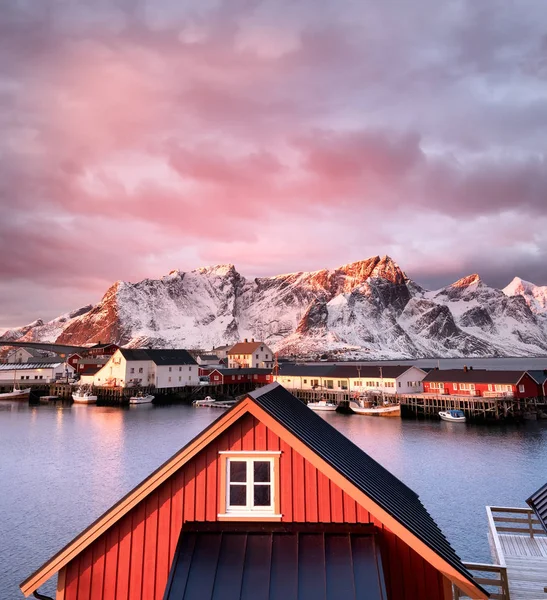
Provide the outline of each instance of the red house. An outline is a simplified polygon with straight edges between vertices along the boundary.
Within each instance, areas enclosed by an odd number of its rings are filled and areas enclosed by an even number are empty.
[[[341,600],[451,600],[453,584],[474,600],[489,596],[473,579],[415,493],[276,382],[247,395],[141,483],[20,585],[27,597],[58,571],[57,600],[190,600],[260,598],[290,600],[310,599]]]
[[[507,396],[518,398],[538,397],[538,390],[536,381],[525,371],[509,371],[477,370],[465,368],[464,369],[442,370],[431,370],[422,381],[424,393],[431,393],[448,395],[469,396],[498,397]]]
[[[250,368],[237,369],[215,369],[209,372],[209,379],[211,384],[215,385],[235,383],[248,383],[267,384],[273,382],[272,369]]]

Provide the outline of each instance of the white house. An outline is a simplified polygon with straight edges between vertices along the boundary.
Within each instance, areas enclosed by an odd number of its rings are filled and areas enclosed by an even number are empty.
[[[60,360],[56,362],[48,362],[0,363],[0,380],[2,383],[25,382],[29,381],[49,383],[65,379],[67,376],[71,378],[75,370],[67,363]]]
[[[130,387],[135,385],[146,386],[154,386],[158,388],[168,388],[199,385],[199,376],[197,363],[186,350],[178,349],[130,349],[120,348],[112,356],[104,366],[93,377],[93,384],[97,386],[111,386]]]
[[[272,368],[274,364],[274,354],[270,348],[263,342],[257,342],[253,339],[249,342],[246,338],[243,342],[236,343],[227,353],[228,363],[228,368]]]
[[[427,372],[414,366],[402,365],[388,365],[384,366],[368,365],[305,365],[283,364],[273,379],[289,389],[316,389],[328,391],[347,391],[361,394],[372,393],[379,393],[402,394],[422,392],[422,381]]]
[[[6,362],[14,364],[17,363],[17,364],[31,362],[36,362],[36,359],[40,359],[46,357],[52,357],[56,356],[52,353],[39,350],[33,348],[17,347],[7,353],[6,358]]]

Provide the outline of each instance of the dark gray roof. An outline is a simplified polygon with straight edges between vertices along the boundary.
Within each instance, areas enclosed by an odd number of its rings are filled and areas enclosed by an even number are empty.
[[[449,370],[434,370],[429,372],[423,380],[427,382],[451,382],[497,384],[517,384],[519,380],[523,377],[525,371],[480,370],[470,369],[466,371],[462,369],[451,369]]]
[[[295,526],[263,523],[254,527],[249,523],[190,523],[183,526],[164,596],[164,600],[255,600],[259,599],[280,600],[355,600],[359,599],[380,600],[387,599],[380,551],[372,528],[365,526],[352,526],[350,531],[343,525],[326,526],[319,524]]]
[[[546,533],[547,533],[547,483],[534,493],[531,497],[527,499],[527,503],[534,511],[541,523]]]
[[[408,530],[421,540],[476,586],[472,576],[462,563],[442,532],[414,492],[322,418],[309,409],[300,401],[279,384],[273,383],[249,394],[258,405],[341,474],[391,515]]]
[[[80,365],[99,364],[103,365],[107,363],[109,361],[110,357],[97,356],[97,357],[84,358],[79,360],[78,363]]]
[[[365,365],[361,366],[353,365],[312,365],[282,364],[279,368],[279,375],[284,376],[295,376],[345,378],[376,378],[395,379],[413,367],[408,365],[387,365],[383,366]]]
[[[193,357],[189,354],[187,350],[181,349],[130,349],[120,348],[120,351],[126,360],[130,361],[151,360],[158,366],[167,365],[195,365],[197,364]]]
[[[537,383],[542,384],[547,380],[547,370],[529,370],[528,372],[531,376]]]
[[[203,354],[205,355],[200,355],[200,357],[199,358],[203,360],[219,360],[219,358],[217,355],[211,354]]]
[[[271,374],[273,369],[259,368],[251,368],[231,369],[219,368],[217,369],[213,369],[213,371],[216,371],[224,375],[235,375],[258,374]]]

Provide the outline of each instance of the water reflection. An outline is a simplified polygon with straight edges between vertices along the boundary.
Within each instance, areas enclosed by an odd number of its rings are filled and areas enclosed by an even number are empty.
[[[50,404],[31,407],[21,402],[1,402],[0,407],[0,539],[0,600],[19,598],[18,583],[221,414],[220,410],[185,406],[140,405],[122,409],[106,407]],[[488,504],[522,506],[526,497],[547,480],[547,423],[528,423],[523,426],[488,426],[393,419],[323,413],[323,417],[417,492],[460,555],[467,560],[490,561],[484,506]],[[54,597],[54,586],[50,584],[42,591]]]

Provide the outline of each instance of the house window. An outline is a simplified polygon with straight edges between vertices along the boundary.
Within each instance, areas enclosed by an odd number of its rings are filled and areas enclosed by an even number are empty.
[[[280,520],[279,507],[279,458],[280,452],[220,452],[221,476],[224,480],[221,484],[220,513],[218,518],[239,518],[243,517],[258,518],[269,518],[275,520]]]
[[[305,384],[307,384],[307,379],[304,379],[303,382]]]
[[[171,377],[168,377],[168,382],[171,382]]]
[[[519,387],[519,391],[520,393],[524,393],[525,389],[525,386],[522,384],[520,384]]]
[[[179,372],[183,371],[182,370],[182,368],[180,365],[179,367]]]
[[[130,374],[134,374],[135,370],[134,368],[130,368]],[[83,369],[83,366],[82,367]]]
[[[143,367],[139,368],[139,373],[143,373],[143,368],[141,368]]]
[[[181,382],[181,376],[179,376],[178,381]]]
[[[267,353],[265,356],[266,361],[268,358],[269,360],[269,356]]]
[[[333,380],[326,380],[325,383],[326,388],[329,389],[333,389]]]
[[[257,354],[255,355],[257,360],[259,359],[259,355]]]
[[[193,367],[189,366],[189,370],[191,373],[192,368]]]
[[[172,368],[170,365],[169,370],[169,372],[172,372]]]
[[[260,348],[261,353],[263,351],[264,349],[264,348],[262,345]]]

